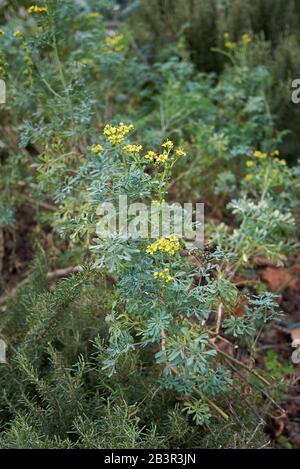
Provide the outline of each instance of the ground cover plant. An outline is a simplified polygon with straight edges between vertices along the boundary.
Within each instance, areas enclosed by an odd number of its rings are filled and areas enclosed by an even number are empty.
[[[283,357],[276,336],[297,339],[297,312],[284,318],[284,291],[290,288],[289,303],[299,289],[298,260],[300,174],[295,152],[298,137],[284,116],[299,112],[286,102],[286,114],[277,112],[279,95],[288,100],[286,75],[281,76],[279,86],[274,72],[286,44],[294,42],[299,47],[296,26],[298,19],[295,3],[278,1],[278,11],[283,9],[282,25],[274,24],[266,15],[262,25],[258,24],[259,4],[269,2],[200,2],[193,21],[206,25],[207,39],[198,46],[195,26],[189,18],[191,2],[160,2],[152,15],[148,2],[78,1],[47,0],[38,2],[14,2],[3,7],[0,29],[0,78],[6,83],[6,102],[1,104],[0,151],[0,336],[3,355],[0,367],[0,448],[229,448],[298,447],[296,423],[290,426],[284,400],[292,382],[297,383],[298,360],[287,340]],[[191,235],[164,231],[163,210],[184,202],[205,203],[205,242],[198,246]],[[125,210],[119,204],[123,197],[131,208],[128,221],[132,230],[118,231]],[[98,207],[114,207],[115,230],[106,237],[107,223],[111,221]],[[156,216],[160,229],[153,235],[151,228]],[[241,8],[245,19],[239,25],[236,19]],[[192,228],[197,228],[195,211],[191,217]],[[219,30],[209,34],[218,17]],[[291,61],[289,70],[292,74],[296,61]]]

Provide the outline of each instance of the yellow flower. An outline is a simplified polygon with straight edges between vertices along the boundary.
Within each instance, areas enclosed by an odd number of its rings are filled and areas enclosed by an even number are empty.
[[[83,58],[79,60],[80,63],[84,65],[89,65],[93,64],[93,61],[91,59],[87,58]]]
[[[280,154],[279,150],[275,150],[272,154],[272,156],[279,156]]]
[[[250,168],[254,166],[254,162],[249,160],[249,161],[246,162],[246,167]]]
[[[255,151],[253,154],[254,157],[260,159],[264,160],[265,159],[267,158],[267,154],[263,152],[259,151]]]
[[[186,153],[182,148],[178,148],[175,153],[177,157],[185,157],[186,155]]]
[[[121,42],[124,38],[125,37],[121,34],[119,34],[111,37],[107,37],[105,40],[106,45],[110,46],[114,46]]]
[[[24,39],[24,34],[20,31],[15,31],[13,34],[14,37],[17,37],[21,39]]]
[[[174,145],[172,141],[170,140],[168,140],[161,145],[162,147],[167,149],[169,151],[173,149]]]
[[[224,39],[227,40],[228,40],[230,36],[228,32],[225,32],[224,35]]]
[[[247,174],[245,178],[247,181],[252,181],[254,177],[252,174]]]
[[[157,158],[157,154],[153,151],[148,151],[145,156],[145,159],[149,161],[150,162],[154,162]]]
[[[252,40],[251,36],[248,34],[243,34],[242,39],[243,43],[246,44],[250,43]]]
[[[163,152],[163,153],[158,155],[155,161],[156,164],[164,164],[168,161],[169,155],[167,152]]]
[[[32,14],[33,13],[44,13],[48,11],[47,7],[41,7],[34,5],[32,6],[31,6],[27,9],[28,13]]]
[[[286,160],[283,159],[279,161],[279,164],[282,166],[286,166],[287,162],[286,164]]]
[[[235,49],[237,45],[237,43],[230,41],[226,41],[225,43],[225,47],[229,49]]]
[[[95,145],[91,148],[91,152],[94,154],[97,154],[103,151],[104,149],[102,145],[101,144],[97,144]]]
[[[170,283],[173,279],[173,278],[170,274],[170,272],[168,268],[166,268],[161,271],[155,271],[153,274],[154,278],[161,280],[166,283]]]
[[[154,206],[161,206],[164,202],[165,204],[165,200],[163,199],[161,200],[153,200],[152,203]]]
[[[92,19],[101,18],[103,15],[101,13],[97,12],[92,12],[88,14],[87,17],[88,19]]]
[[[119,144],[123,142],[125,137],[134,127],[133,125],[125,125],[122,121],[118,126],[114,126],[107,124],[105,127],[103,132],[109,142],[115,145]]]
[[[179,240],[175,235],[171,235],[164,238],[161,238],[152,244],[147,247],[146,252],[149,254],[153,254],[157,252],[157,251],[168,254],[173,255],[174,255],[179,251],[181,246]]]
[[[128,145],[123,147],[123,151],[126,153],[133,154],[139,154],[142,149],[142,145],[130,144]]]
[[[164,151],[160,154],[158,154],[153,151],[148,151],[145,156],[145,159],[149,161],[158,165],[162,165],[166,163],[168,160],[170,155],[170,151],[174,148],[174,145],[172,141],[168,140],[162,144],[162,147],[166,149],[165,151]],[[181,148],[180,148],[176,150],[175,155],[178,157],[182,157],[186,156],[186,152]]]
[[[104,52],[108,53],[111,52],[121,52],[125,49],[124,42],[124,35],[120,34],[110,37],[107,37],[105,40],[105,45]]]
[[[6,35],[5,34],[5,32],[1,30],[0,31],[0,36]]]

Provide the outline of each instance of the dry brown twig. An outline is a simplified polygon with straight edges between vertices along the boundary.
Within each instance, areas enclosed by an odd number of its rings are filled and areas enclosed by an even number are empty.
[[[0,224],[0,275],[2,272],[3,268],[4,250],[4,235],[2,226]]]
[[[74,266],[72,267],[68,267],[55,270],[47,273],[47,278],[49,281],[53,281],[57,279],[65,277],[73,273],[82,272],[83,268],[80,266]],[[29,280],[29,275],[27,275],[25,279],[24,279],[19,283],[17,287],[13,288],[10,292],[1,297],[0,298],[0,306],[6,303],[11,297],[15,296],[19,287],[28,284]]]

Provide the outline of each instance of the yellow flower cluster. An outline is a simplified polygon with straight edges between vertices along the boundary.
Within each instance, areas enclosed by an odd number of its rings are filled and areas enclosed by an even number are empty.
[[[103,15],[101,13],[97,12],[92,12],[88,14],[87,17],[89,19],[94,19],[101,18]]]
[[[274,160],[275,161],[281,164],[280,165],[284,166],[286,165],[286,161],[285,160],[281,160],[277,157],[280,155],[279,150],[276,150],[270,154],[272,155],[270,156],[275,157]],[[253,156],[253,157],[258,159],[261,160],[265,160],[268,156],[268,154],[264,152],[258,151],[254,151]],[[247,167],[251,167],[255,164],[251,161],[247,161],[246,164]]]
[[[111,37],[107,37],[105,40],[105,46],[104,52],[108,53],[111,52],[121,52],[125,49],[124,40],[124,36],[123,34],[119,34]]]
[[[34,5],[32,6],[31,6],[27,9],[28,13],[32,14],[33,13],[44,13],[48,11],[47,7],[41,7]]]
[[[235,42],[230,41],[229,38],[230,37],[229,33],[224,33],[224,35],[225,47],[229,49],[235,49],[237,45],[237,43]]]
[[[150,162],[151,163],[153,163],[157,165],[163,165],[169,160],[171,152],[174,148],[174,143],[170,140],[166,140],[161,146],[165,149],[162,153],[158,154],[156,152],[152,151],[148,151],[145,156],[144,158]],[[186,156],[186,152],[181,148],[178,148],[175,152],[175,156],[179,158],[179,157],[183,157]]]
[[[157,206],[158,207],[165,203],[165,199],[161,199],[163,200],[153,200],[152,202],[153,206]]]
[[[242,42],[246,45],[250,43],[252,40],[251,36],[248,34],[243,34],[242,38]]]
[[[152,244],[147,247],[146,252],[149,254],[153,254],[157,252],[157,251],[172,255],[174,255],[179,251],[181,246],[179,240],[175,235],[171,235],[164,238],[161,238]]]
[[[124,152],[130,154],[139,154],[142,149],[142,145],[132,144],[130,144],[125,146],[124,145],[123,150]]]
[[[261,159],[261,160],[265,160],[267,157],[267,153],[266,153],[259,151],[255,151],[253,154],[254,158]]]
[[[267,161],[271,163],[273,162],[270,158],[267,160],[268,156],[274,157],[273,161],[278,165],[275,168],[273,163],[272,168],[272,174],[274,178],[281,173],[281,167],[285,168],[283,172],[287,173],[288,169],[286,168],[287,164],[285,159],[280,159],[279,157],[280,153],[279,150],[276,150],[270,153],[270,154],[256,150],[253,153],[253,157],[257,159],[263,163]],[[245,162],[247,168],[253,168],[255,165],[255,161],[249,160]],[[262,165],[261,168],[264,168],[258,174],[259,177],[263,177],[266,173],[266,169],[268,165]],[[248,181],[252,181],[254,178],[254,174],[250,173],[244,178]]]
[[[170,274],[170,272],[168,268],[166,268],[161,271],[155,271],[153,275],[154,277],[155,278],[163,281],[166,283],[170,283],[173,279],[173,278]]]
[[[102,145],[101,144],[97,144],[95,145],[91,148],[91,152],[94,154],[97,154],[103,151],[104,149]]]
[[[149,161],[150,162],[155,162],[157,158],[158,154],[153,151],[148,151],[146,155],[145,154],[145,159]]]
[[[229,33],[225,33],[224,36],[224,41],[225,47],[232,50],[236,48],[238,45],[238,43],[231,41],[230,42],[230,37]],[[242,43],[245,45],[249,44],[252,40],[251,36],[248,34],[246,33],[242,35]]]
[[[118,126],[106,125],[103,132],[109,142],[115,145],[119,144],[123,142],[125,137],[134,127],[133,125],[125,125],[122,121]]]
[[[157,165],[164,164],[168,161],[169,157],[169,152],[165,151],[163,153],[159,154],[158,154],[153,151],[148,151],[146,155],[145,154],[145,159],[152,163],[156,164]]]
[[[164,142],[161,146],[169,151],[171,151],[173,149],[174,145],[172,141],[168,140],[165,142]]]
[[[14,37],[18,37],[18,38],[23,40],[24,38],[24,34],[20,31],[15,31],[13,34]]]
[[[168,152],[164,152],[160,154],[156,157],[155,163],[159,165],[163,165],[164,164],[168,161],[169,157],[169,153]]]
[[[281,166],[283,166],[283,167],[287,165],[286,160],[284,159],[280,159],[279,157],[280,153],[279,150],[276,150],[271,153],[272,158],[273,157],[275,157],[274,160],[275,161]]]
[[[176,150],[175,153],[177,157],[184,157],[186,156],[186,152],[181,148],[180,148]]]
[[[275,161],[281,166],[285,166],[287,165],[286,160],[282,159],[281,161],[277,156],[274,160]]]
[[[226,41],[225,43],[225,47],[232,50],[233,49],[235,49],[237,45],[237,43],[230,41]]]

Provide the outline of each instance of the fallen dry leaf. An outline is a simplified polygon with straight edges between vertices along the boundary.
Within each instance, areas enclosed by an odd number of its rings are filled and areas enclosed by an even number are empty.
[[[289,288],[292,290],[299,290],[300,286],[299,280],[296,275],[292,274],[288,269],[280,268],[267,267],[267,268],[263,270],[260,274],[261,278],[268,283],[270,290],[274,292],[281,292],[287,288]]]
[[[300,263],[298,263],[294,264],[291,268],[291,270],[295,273],[300,273]]]
[[[257,266],[265,267],[269,266],[270,267],[275,267],[279,264],[276,261],[267,259],[262,257],[256,257],[255,256],[254,261]]]
[[[291,337],[293,341],[298,340],[300,341],[300,328],[296,328],[298,329],[294,329],[290,330]]]

